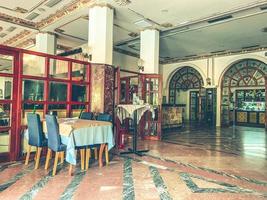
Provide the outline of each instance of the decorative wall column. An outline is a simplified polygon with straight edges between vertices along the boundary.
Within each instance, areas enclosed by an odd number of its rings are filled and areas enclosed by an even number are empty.
[[[155,29],[148,29],[141,31],[141,35],[140,50],[140,58],[142,59],[144,68],[144,73],[152,73],[159,74],[159,31]]]
[[[92,82],[91,83],[91,111],[98,113],[103,112],[112,114],[113,110],[114,92],[114,69],[111,65],[112,65],[113,49],[113,14],[114,11],[112,7],[107,4],[96,4],[89,8],[89,15],[88,48],[92,57],[91,60],[92,64],[91,77]]]
[[[88,44],[92,58],[91,62],[93,63],[97,63],[106,64],[112,65],[113,49],[113,9],[111,6],[104,4],[94,4],[89,10],[89,29]]]

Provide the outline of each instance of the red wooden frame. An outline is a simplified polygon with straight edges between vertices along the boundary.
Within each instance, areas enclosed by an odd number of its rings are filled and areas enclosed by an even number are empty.
[[[71,117],[72,105],[83,105],[86,107],[86,111],[90,110],[91,93],[90,95],[91,87],[91,81],[90,77],[91,73],[91,63],[83,61],[52,55],[16,48],[0,45],[0,54],[8,55],[14,58],[13,70],[13,74],[4,73],[0,73],[0,77],[8,77],[13,78],[12,99],[10,100],[0,100],[0,104],[7,104],[11,105],[11,116],[10,120],[12,125],[8,127],[0,127],[0,131],[10,131],[10,149],[9,153],[0,154],[0,160],[11,161],[19,159],[21,151],[21,134],[25,126],[22,126],[21,121],[21,113],[23,109],[22,105],[25,103],[43,105],[43,116],[48,112],[48,106],[51,105],[66,104],[66,116]],[[40,80],[44,81],[44,87],[43,100],[41,101],[23,100],[22,95],[22,85],[24,79],[36,80]],[[33,55],[45,58],[45,71],[44,76],[40,77],[41,76],[27,75],[23,74],[23,55],[25,54]],[[63,83],[67,84],[67,97],[66,101],[59,101],[57,102],[49,100],[49,82]],[[54,78],[50,76],[49,72],[50,66],[50,59],[64,61],[68,62],[68,75],[67,79]],[[72,84],[86,86],[86,90],[87,100],[83,102],[72,101]],[[81,64],[86,66],[86,73],[85,80],[73,80],[72,73],[72,64],[74,63]]]

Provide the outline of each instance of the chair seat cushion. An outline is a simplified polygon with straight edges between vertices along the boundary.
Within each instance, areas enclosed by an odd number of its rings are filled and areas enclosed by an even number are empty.
[[[66,151],[67,146],[64,144],[60,144],[58,148],[58,151]]]
[[[47,147],[48,145],[48,141],[45,137],[43,140],[38,143],[33,143],[30,141],[29,140],[29,145],[39,147]]]

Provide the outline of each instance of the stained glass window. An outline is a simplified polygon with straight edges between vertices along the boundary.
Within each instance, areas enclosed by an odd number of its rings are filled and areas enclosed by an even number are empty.
[[[189,89],[199,89],[204,85],[203,80],[199,72],[195,69],[191,67],[187,66],[180,68],[172,77],[169,86],[169,103],[171,104],[175,104],[176,92],[180,90],[184,90],[185,91]]]

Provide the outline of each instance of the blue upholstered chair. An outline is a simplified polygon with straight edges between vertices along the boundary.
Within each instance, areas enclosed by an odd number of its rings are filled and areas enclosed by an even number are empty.
[[[97,120],[100,121],[105,121],[112,122],[112,116],[109,114],[101,113],[97,116]]]
[[[91,120],[93,119],[93,113],[91,112],[83,112],[80,117],[80,119]]]
[[[56,173],[59,155],[61,158],[61,163],[63,163],[64,159],[64,153],[66,150],[66,145],[62,144],[61,141],[59,129],[59,127],[56,116],[52,115],[46,115],[46,120],[48,139],[48,151],[45,165],[45,169],[48,169],[51,156],[53,150],[56,153],[55,158],[53,170],[53,177]],[[80,148],[75,148],[79,150],[80,150],[81,164],[81,169],[84,170],[84,160],[86,147],[78,147]],[[72,170],[72,165],[70,168],[70,174]]]
[[[66,145],[65,145],[61,143],[61,139],[59,133],[59,128],[56,116],[52,115],[47,115],[45,116],[46,120],[47,129],[48,141],[48,149],[45,166],[45,169],[48,169],[49,163],[51,156],[53,150],[56,153],[55,158],[54,164],[53,171],[52,175],[54,176],[56,173],[59,155],[61,158],[61,163],[63,163],[64,159],[64,153],[66,150]]]
[[[27,114],[28,132],[29,136],[27,153],[25,163],[25,165],[28,165],[31,149],[32,146],[37,147],[37,150],[35,158],[35,169],[38,169],[39,165],[40,158],[41,152],[43,147],[47,147],[47,140],[44,135],[41,124],[40,117],[38,114],[29,113]]]

